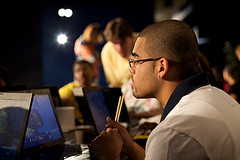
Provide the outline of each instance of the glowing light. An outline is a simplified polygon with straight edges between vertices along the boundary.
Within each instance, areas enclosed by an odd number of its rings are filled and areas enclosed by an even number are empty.
[[[62,8],[58,10],[58,14],[60,17],[64,17],[65,15],[65,9]]]
[[[57,40],[59,44],[65,44],[67,41],[67,36],[64,34],[60,34],[59,36],[58,34]]]
[[[64,16],[68,18],[72,16],[73,15],[73,11],[72,10],[68,8],[69,9],[67,9],[62,8],[58,10],[58,14],[60,17],[64,17]]]
[[[65,16],[68,18],[72,16],[73,12],[71,9],[66,9],[65,12]]]

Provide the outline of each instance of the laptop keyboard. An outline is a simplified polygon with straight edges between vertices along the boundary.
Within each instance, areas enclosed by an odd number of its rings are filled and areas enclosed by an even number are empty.
[[[82,149],[80,145],[78,144],[65,144],[63,145],[58,145],[50,148],[39,154],[34,153],[32,154],[27,154],[29,155],[23,158],[25,159],[44,160],[62,160],[68,157],[75,155],[81,155],[82,153]]]
[[[62,157],[68,157],[74,155],[80,155],[82,152],[81,146],[78,144],[75,145],[71,144],[65,144],[64,150],[62,154]]]

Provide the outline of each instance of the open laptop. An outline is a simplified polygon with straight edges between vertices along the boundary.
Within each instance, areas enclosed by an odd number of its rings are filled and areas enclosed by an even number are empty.
[[[93,122],[94,122],[93,119],[87,100],[83,92],[83,88],[81,87],[73,87],[72,91],[74,96],[75,96],[76,100],[78,104],[79,109],[82,114],[83,119],[84,121],[84,125],[94,125]]]
[[[31,105],[32,99],[32,93],[14,93],[0,92],[0,159],[19,159],[20,157],[20,153],[24,141],[24,137],[27,125],[27,121],[30,114]]]
[[[103,93],[105,98],[110,112],[112,117],[115,117],[116,112],[119,99],[119,96],[122,96],[122,93],[121,88],[116,88],[104,87],[101,89]],[[123,100],[122,108],[120,116],[119,122],[124,123],[130,124],[131,123],[130,120],[128,113],[128,111],[125,103]]]
[[[98,134],[102,133],[100,132],[105,129],[105,125],[107,124],[106,117],[114,118],[116,113],[119,96],[123,95],[120,88],[95,87],[86,87],[82,89],[85,97],[86,97],[88,104],[89,109],[92,116],[95,128]],[[121,123],[125,123],[126,125],[129,123],[129,119],[128,114],[125,103],[123,103],[122,110],[121,115],[120,113],[120,118],[119,122]]]
[[[116,112],[119,98],[119,96],[123,96],[120,88],[96,87],[85,87],[84,89],[83,87],[83,92],[88,102],[89,107],[93,118],[94,124],[94,126],[97,132],[97,134],[100,134],[105,128],[106,123],[107,125],[106,117],[109,117],[114,120]],[[119,123],[126,127],[130,135],[137,143],[143,147],[145,147],[146,142],[148,135],[145,135],[145,130],[140,128],[139,127],[137,123],[131,122],[128,113],[125,103],[123,101],[122,109],[120,115]]]
[[[21,157],[24,159],[63,159],[73,155],[77,155],[81,154],[81,145],[67,145],[64,143],[65,141],[58,119],[56,115],[55,110],[50,93],[49,89],[35,89],[37,90],[22,91],[25,92],[30,92],[34,94],[33,99],[32,106],[27,127],[24,141],[22,151]]]
[[[54,85],[48,85],[50,86],[45,86],[31,87],[32,90],[43,89],[49,89],[51,96],[52,102],[53,100],[54,107],[63,106],[62,103],[58,90],[59,90],[59,87]]]

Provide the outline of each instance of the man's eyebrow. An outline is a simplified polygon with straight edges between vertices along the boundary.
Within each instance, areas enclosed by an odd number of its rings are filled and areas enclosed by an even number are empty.
[[[138,57],[140,56],[136,53],[132,53],[130,54],[134,57]]]

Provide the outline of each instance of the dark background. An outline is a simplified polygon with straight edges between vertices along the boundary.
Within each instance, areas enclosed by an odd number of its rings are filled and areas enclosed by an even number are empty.
[[[0,64],[7,67],[12,79],[12,84],[17,85],[40,86],[56,85],[60,87],[73,80],[72,65],[75,58],[73,47],[75,41],[89,23],[96,22],[100,23],[103,29],[108,21],[119,16],[126,18],[133,27],[134,31],[139,32],[148,25],[154,22],[154,18],[155,0],[150,0],[146,1],[128,0],[103,1],[91,0],[28,0],[24,1],[14,0],[0,0],[0,19],[1,23],[0,32],[1,37],[0,48]],[[191,26],[198,26],[199,30],[199,37],[210,39],[207,43],[200,45],[200,49],[208,58],[212,66],[218,66],[220,69],[224,67],[226,54],[223,49],[227,42],[234,46],[239,42],[239,18],[238,7],[237,3],[232,0],[218,2],[218,1],[213,2],[208,0],[193,0],[186,3],[193,5],[193,10],[189,16],[183,20]],[[73,15],[71,18],[59,17],[57,11],[61,8],[71,8],[73,11]],[[65,33],[68,37],[68,42],[64,45],[59,45],[56,40],[58,33]],[[104,74],[102,70],[100,85],[107,85],[104,78]],[[173,4],[173,0],[165,0],[165,7],[169,7]],[[103,45],[98,48],[101,49]]]

